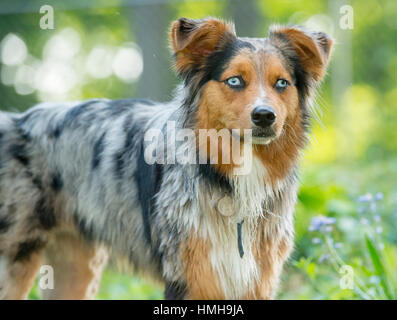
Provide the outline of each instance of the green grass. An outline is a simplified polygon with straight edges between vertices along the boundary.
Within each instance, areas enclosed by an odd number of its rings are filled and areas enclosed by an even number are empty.
[[[101,285],[100,289],[96,297],[98,299],[122,299],[120,300],[129,299],[139,300],[146,299],[163,299],[163,288],[160,286],[149,282],[137,277],[119,273],[113,271],[107,270],[104,274],[102,278]]]

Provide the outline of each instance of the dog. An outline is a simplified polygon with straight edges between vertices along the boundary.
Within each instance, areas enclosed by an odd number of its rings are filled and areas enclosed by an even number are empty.
[[[42,103],[20,114],[0,112],[0,299],[26,299],[41,264],[53,267],[54,287],[43,291],[43,299],[88,299],[94,297],[99,286],[101,273],[110,256],[128,262],[133,271],[163,283],[165,299],[271,299],[275,297],[283,265],[291,253],[294,234],[293,215],[297,194],[297,173],[300,154],[306,143],[311,120],[311,106],[315,91],[326,72],[333,41],[326,33],[307,31],[299,27],[271,27],[267,38],[238,38],[233,25],[213,17],[197,20],[182,18],[172,23],[170,30],[170,45],[175,61],[176,72],[183,80],[171,102],[160,103],[142,99],[109,100],[99,99],[73,103]],[[177,130],[190,130],[196,138],[200,130],[227,131],[241,149],[251,141],[252,148],[241,152],[250,159],[250,171],[237,175],[240,164],[235,161],[213,161],[207,154],[199,163],[148,161],[148,131],[154,131],[152,145],[158,146],[166,137],[168,147],[183,147],[194,154],[212,149],[212,140],[176,142],[165,127],[171,120]],[[215,147],[215,155],[226,150],[223,144]],[[251,139],[242,134],[242,129],[251,132]]]

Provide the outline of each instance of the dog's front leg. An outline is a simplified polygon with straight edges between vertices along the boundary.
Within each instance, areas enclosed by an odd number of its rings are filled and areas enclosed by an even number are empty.
[[[9,256],[0,254],[0,300],[17,300],[26,299],[29,292],[33,284],[42,260],[42,250],[39,249],[27,256],[18,259],[9,257]]]

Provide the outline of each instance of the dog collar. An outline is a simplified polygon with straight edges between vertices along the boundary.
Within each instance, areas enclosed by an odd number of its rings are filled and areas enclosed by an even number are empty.
[[[224,216],[229,217],[233,216],[235,213],[235,209],[231,197],[226,194],[228,193],[225,193],[223,197],[219,199],[216,206],[217,210],[220,214]]]

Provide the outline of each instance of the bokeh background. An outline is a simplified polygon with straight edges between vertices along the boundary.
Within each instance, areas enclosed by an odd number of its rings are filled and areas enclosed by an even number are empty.
[[[282,277],[278,299],[388,299],[397,298],[397,101],[397,2],[393,0],[299,0],[218,0],[214,1],[144,0],[70,0],[66,1],[0,0],[0,110],[23,111],[40,101],[77,100],[100,97],[113,98],[139,97],[160,100],[169,100],[178,81],[172,69],[172,62],[168,47],[168,30],[171,22],[179,17],[200,18],[207,16],[215,16],[234,21],[239,36],[266,37],[268,28],[272,23],[305,25],[310,29],[328,32],[335,38],[335,49],[328,75],[317,99],[318,106],[309,146],[303,154],[301,172],[301,185],[296,213],[296,247]],[[163,299],[162,287],[136,277],[108,269],[104,275],[97,299]],[[54,9],[54,30],[42,30],[39,25],[41,5],[50,4]],[[349,4],[353,9],[353,29],[341,29],[341,7]],[[35,286],[29,298],[38,299],[38,290]],[[350,280],[353,273],[353,285]]]

